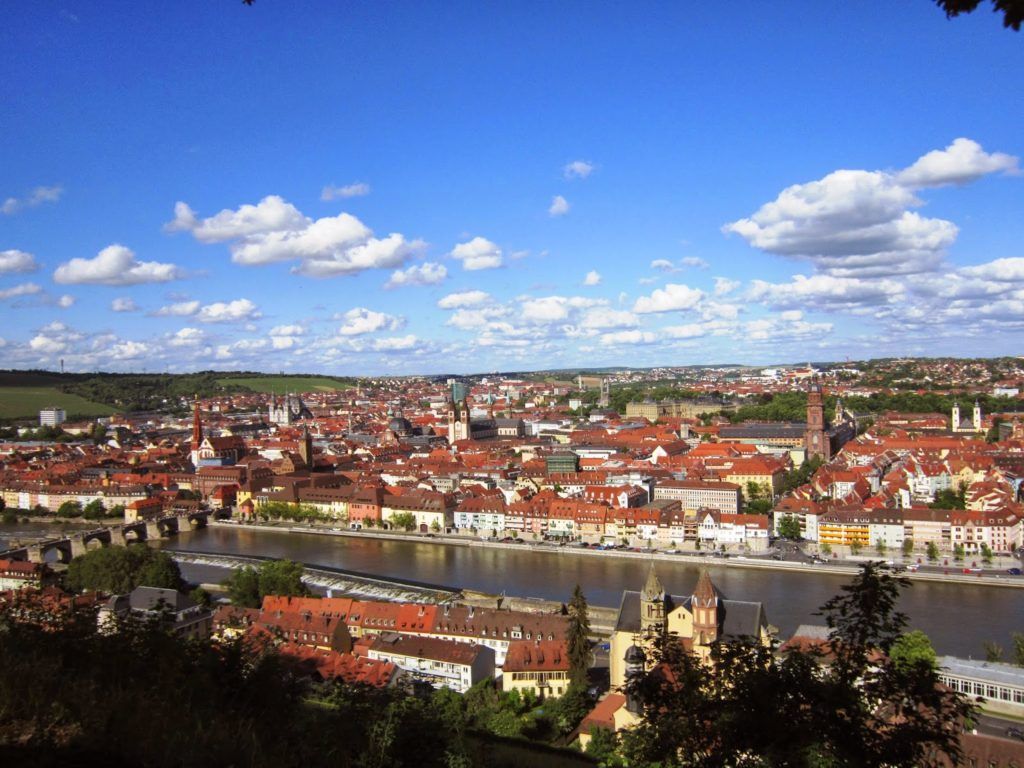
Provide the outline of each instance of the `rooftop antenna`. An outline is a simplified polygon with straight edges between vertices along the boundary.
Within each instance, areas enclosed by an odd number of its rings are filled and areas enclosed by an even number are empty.
[[[62,357],[60,360],[60,370],[61,374],[64,374],[65,370],[64,364],[64,360]]]

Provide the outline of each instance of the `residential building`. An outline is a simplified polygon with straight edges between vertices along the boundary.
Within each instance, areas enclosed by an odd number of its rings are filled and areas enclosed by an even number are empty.
[[[523,640],[510,642],[502,669],[502,687],[507,692],[515,690],[521,693],[530,692],[540,699],[561,696],[568,688],[570,681],[570,662],[566,644],[563,639],[549,640],[535,639],[531,641]]]
[[[475,684],[495,675],[495,655],[493,650],[485,646],[419,636],[403,635],[393,632],[384,632],[374,638],[367,651],[368,658],[394,664],[413,679],[426,682],[437,688],[447,687],[459,693],[464,693]]]

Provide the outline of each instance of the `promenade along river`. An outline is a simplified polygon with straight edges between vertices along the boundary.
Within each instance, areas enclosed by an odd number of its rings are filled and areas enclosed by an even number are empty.
[[[581,584],[590,604],[617,607],[624,589],[640,590],[650,564],[643,560],[506,549],[458,546],[325,535],[245,530],[219,526],[186,533],[163,542],[165,548],[227,554],[285,557],[301,562],[494,593],[567,601],[576,583]],[[910,617],[911,626],[928,633],[939,653],[983,658],[985,641],[995,641],[1011,654],[1011,632],[1024,632],[1024,589],[917,582],[904,592],[899,608]],[[712,579],[727,598],[764,602],[769,621],[780,629],[782,639],[788,637],[801,623],[824,623],[812,614],[848,580],[844,576],[709,566]],[[665,587],[674,594],[687,594],[698,578],[700,565],[657,561],[657,571]],[[227,574],[205,566],[185,566],[185,575],[193,580],[218,581]]]

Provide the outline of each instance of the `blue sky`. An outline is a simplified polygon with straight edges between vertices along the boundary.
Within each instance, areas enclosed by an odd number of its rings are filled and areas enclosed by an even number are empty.
[[[1020,89],[1024,36],[1005,30],[988,8],[950,22],[929,0],[896,3],[359,3],[37,2],[0,9],[0,366],[95,370],[258,369],[346,374],[464,372],[587,365],[676,365],[723,362],[768,363],[897,355],[1018,354],[1024,334],[1024,130],[1024,101]]]

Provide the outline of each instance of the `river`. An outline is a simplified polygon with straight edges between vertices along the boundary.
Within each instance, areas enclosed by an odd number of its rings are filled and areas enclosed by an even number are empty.
[[[578,582],[593,605],[616,606],[624,589],[641,589],[650,565],[643,560],[552,553],[513,549],[486,548],[338,536],[235,529],[223,525],[183,533],[163,542],[162,547],[200,552],[268,556],[403,579],[488,592],[566,601]],[[911,627],[927,632],[939,654],[982,657],[986,640],[1002,645],[1007,659],[1012,649],[1011,632],[1024,632],[1024,590],[956,584],[917,582],[905,591],[898,607],[909,616]],[[814,612],[849,580],[845,576],[766,570],[754,570],[708,565],[713,581],[727,598],[764,602],[769,622],[779,628],[782,639],[788,637],[801,623],[824,623]],[[685,595],[697,581],[700,565],[657,561],[658,574],[668,591]],[[218,581],[226,576],[226,570],[209,565],[183,564],[183,575],[194,581]],[[13,535],[7,526],[0,526],[0,541]],[[19,534],[27,534],[27,524],[18,524]]]

